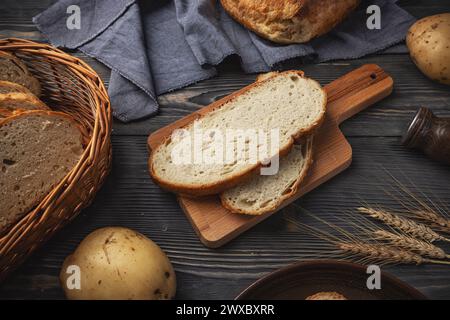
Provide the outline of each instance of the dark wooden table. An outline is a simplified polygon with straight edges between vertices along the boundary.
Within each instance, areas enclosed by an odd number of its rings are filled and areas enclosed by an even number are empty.
[[[253,81],[256,75],[247,75],[240,71],[238,63],[229,60],[220,67],[219,76],[160,97],[161,111],[156,117],[129,124],[114,122],[112,139],[113,147],[113,169],[106,183],[91,206],[36,253],[0,286],[0,298],[25,299],[58,299],[64,297],[58,282],[58,275],[63,260],[87,234],[100,227],[116,225],[130,227],[143,233],[155,241],[166,251],[174,265],[178,279],[178,299],[232,299],[249,284],[268,272],[302,258],[302,250],[298,249],[301,239],[299,231],[291,229],[283,214],[275,215],[220,249],[207,249],[200,242],[177,204],[174,196],[163,191],[152,182],[147,172],[147,158],[146,139],[149,133]],[[439,116],[450,115],[450,87],[437,84],[429,80],[418,71],[407,54],[388,54],[384,53],[355,60],[308,65],[293,64],[310,76],[325,84],[365,63],[377,63],[393,76],[396,88],[391,96],[344,123],[342,128],[353,148],[353,163],[348,170],[304,197],[297,203],[319,216],[338,215],[359,205],[361,199],[389,207],[396,204],[379,189],[391,187],[394,182],[388,178],[387,171],[450,209],[450,168],[436,163],[417,153],[407,150],[400,145],[400,137],[419,106],[428,106]],[[31,22],[31,18],[54,2],[53,0],[1,0],[0,5],[0,37],[21,37],[41,41],[46,41]],[[431,298],[450,299],[450,266],[386,266],[388,271],[417,288]],[[403,1],[398,2],[408,11],[418,17],[450,11],[450,0]],[[96,61],[75,52],[97,70],[108,85],[109,71]]]

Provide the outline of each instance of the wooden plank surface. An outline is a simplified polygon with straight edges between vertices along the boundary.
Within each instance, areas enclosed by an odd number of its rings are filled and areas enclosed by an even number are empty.
[[[0,298],[18,299],[25,298],[44,299],[64,298],[57,279],[62,261],[88,233],[102,226],[119,225],[130,227],[145,234],[154,240],[167,252],[175,267],[178,279],[177,298],[196,299],[232,299],[249,284],[267,272],[304,257],[303,235],[288,223],[283,214],[275,215],[221,249],[207,249],[201,244],[172,195],[155,186],[147,174],[146,139],[149,133],[253,81],[256,75],[244,75],[235,61],[228,61],[221,66],[219,76],[160,97],[161,111],[156,117],[131,124],[113,123],[113,171],[91,207],[40,250],[4,283],[0,287]],[[404,54],[382,54],[354,60],[303,66],[296,64],[309,75],[324,84],[365,63],[376,63],[393,76],[395,83],[393,95],[346,122],[341,127],[353,149],[353,163],[349,169],[299,200],[298,204],[321,217],[331,218],[357,206],[361,199],[386,206],[396,206],[395,202],[383,193],[382,189],[393,185],[385,169],[418,190],[450,207],[450,168],[434,162],[417,153],[404,149],[398,142],[407,124],[419,106],[428,106],[438,115],[450,115],[450,88],[430,81],[421,74]],[[44,40],[31,22],[31,17],[45,9],[54,0],[3,0],[0,4],[0,37],[13,36]],[[450,298],[450,268],[443,266],[394,266],[386,269],[432,298],[441,299]],[[407,1],[398,2],[417,17],[448,11],[450,0],[429,0]],[[73,53],[89,63],[100,73],[107,84],[109,73],[102,65],[78,53]],[[443,248],[450,252],[448,245]],[[306,219],[299,215],[298,220]]]

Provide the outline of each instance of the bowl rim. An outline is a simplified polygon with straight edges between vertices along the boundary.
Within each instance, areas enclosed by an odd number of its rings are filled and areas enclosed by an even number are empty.
[[[235,300],[240,300],[251,299],[250,296],[262,286],[266,285],[280,277],[285,276],[288,274],[307,268],[322,267],[337,267],[351,269],[359,271],[366,271],[367,266],[364,265],[346,261],[327,259],[315,259],[317,260],[301,261],[292,263],[268,273],[248,286],[235,297]],[[403,291],[409,293],[412,299],[419,300],[428,300],[427,296],[417,289],[386,271],[381,271],[381,276]]]

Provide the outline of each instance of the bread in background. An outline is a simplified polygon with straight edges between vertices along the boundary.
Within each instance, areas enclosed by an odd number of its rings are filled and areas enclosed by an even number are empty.
[[[223,8],[237,21],[249,29],[261,36],[271,41],[283,44],[298,43],[305,43],[312,39],[327,33],[346,18],[348,14],[354,10],[358,5],[361,0],[276,0],[261,0],[257,1],[251,0],[221,0]]]

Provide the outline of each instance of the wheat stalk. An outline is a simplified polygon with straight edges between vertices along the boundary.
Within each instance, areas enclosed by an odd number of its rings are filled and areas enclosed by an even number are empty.
[[[448,216],[448,208],[442,202],[438,205],[424,193],[421,193],[422,197],[420,197],[415,194],[404,185],[396,178],[390,174],[389,174],[394,181],[399,191],[406,195],[409,198],[406,200],[384,189],[384,191],[403,206],[408,212],[402,212],[402,215],[410,216],[420,221],[430,223],[432,227],[433,227],[440,231],[450,234],[450,220]],[[421,198],[425,198],[425,200]]]
[[[424,263],[424,259],[420,255],[412,253],[408,251],[403,250],[375,244],[359,243],[338,243],[337,246],[339,249],[350,254],[361,256],[385,263],[397,263],[414,264],[418,265]]]
[[[377,230],[373,233],[377,239],[387,241],[393,245],[400,248],[412,251],[422,256],[426,256],[432,258],[439,259],[443,259],[450,258],[450,255],[448,255],[440,248],[428,242],[412,238],[405,235],[396,234],[383,230]]]
[[[297,221],[288,215],[285,215],[285,219],[293,225],[304,231],[304,235],[308,234],[325,242],[315,253],[316,258],[323,258],[323,257],[347,260],[363,264],[368,264],[375,263],[380,265],[391,264],[423,264],[428,263],[437,264],[450,265],[450,261],[444,261],[423,257],[418,253],[400,248],[391,243],[387,243],[374,236],[374,232],[379,229],[376,225],[363,216],[347,215],[344,220],[338,219],[347,223],[358,229],[350,231],[310,213],[306,210],[298,206],[294,205],[302,211],[302,215],[307,216],[323,224],[326,229]]]
[[[450,219],[445,218],[441,216],[437,213],[433,211],[425,210],[415,210],[411,212],[411,215],[415,217],[419,220],[431,223],[436,227],[443,231],[447,233],[450,233]]]
[[[450,265],[450,262],[433,260],[424,258],[420,255],[409,251],[378,244],[358,243],[337,243],[337,247],[344,252],[353,255],[364,257],[363,263],[372,263],[376,262],[384,264],[388,263],[397,264],[413,264],[418,265],[426,263],[445,264]]]
[[[360,212],[367,214],[373,218],[377,219],[392,227],[404,232],[414,237],[427,241],[431,243],[438,240],[442,241],[446,241],[450,242],[450,240],[440,235],[427,226],[415,222],[409,219],[395,215],[384,210],[378,210],[371,208],[360,207],[356,209]]]

